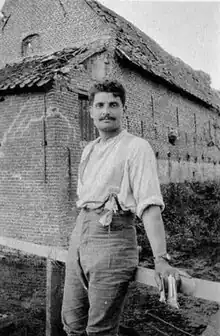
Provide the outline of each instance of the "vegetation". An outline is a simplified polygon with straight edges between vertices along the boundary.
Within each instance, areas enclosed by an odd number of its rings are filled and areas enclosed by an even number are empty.
[[[198,182],[172,183],[162,186],[162,193],[166,207],[163,213],[163,219],[167,235],[168,249],[177,253],[184,252],[196,252],[196,250],[204,249],[205,245],[207,249],[210,247],[217,246],[220,240],[220,183],[209,181],[204,183]],[[143,249],[142,256],[149,256],[151,253],[150,247],[145,234],[144,229],[141,223],[137,221],[138,240]]]

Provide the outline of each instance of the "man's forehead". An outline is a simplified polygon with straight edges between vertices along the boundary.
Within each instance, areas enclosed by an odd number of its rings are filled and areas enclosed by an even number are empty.
[[[94,103],[101,102],[111,102],[109,101],[113,102],[115,101],[119,102],[120,101],[120,97],[119,96],[115,96],[112,92],[99,92],[95,94],[94,99]]]

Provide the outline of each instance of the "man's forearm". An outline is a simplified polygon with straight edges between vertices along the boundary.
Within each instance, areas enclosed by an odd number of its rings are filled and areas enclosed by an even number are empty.
[[[145,229],[147,235],[150,243],[153,254],[155,258],[165,255],[167,252],[165,234],[164,226],[161,214],[160,207],[158,206],[150,206],[149,208],[145,210],[143,214],[142,219]]]

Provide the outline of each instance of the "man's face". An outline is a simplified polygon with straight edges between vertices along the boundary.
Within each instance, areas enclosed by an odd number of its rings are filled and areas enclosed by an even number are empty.
[[[109,132],[114,131],[120,128],[121,126],[121,122],[123,114],[124,108],[121,100],[120,97],[114,97],[113,93],[103,92],[99,92],[95,94],[93,103],[90,109],[91,118],[93,119],[95,125],[100,131]]]

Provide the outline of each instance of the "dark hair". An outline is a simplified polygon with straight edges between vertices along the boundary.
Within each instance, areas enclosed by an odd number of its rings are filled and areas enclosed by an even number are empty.
[[[92,86],[89,91],[89,104],[92,105],[94,100],[95,94],[101,92],[106,92],[114,94],[112,95],[120,98],[123,105],[124,106],[125,105],[126,95],[125,89],[122,84],[117,81],[103,80],[105,81],[99,82],[97,83]]]

